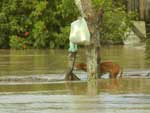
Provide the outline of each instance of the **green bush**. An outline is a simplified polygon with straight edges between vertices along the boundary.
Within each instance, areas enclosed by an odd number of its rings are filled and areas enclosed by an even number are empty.
[[[135,17],[135,13],[131,12],[133,13],[127,13],[125,7],[125,5],[124,5],[122,0],[118,0],[117,2],[113,2],[112,0],[107,1],[103,0],[93,0],[93,3],[97,9],[100,7],[102,7],[104,11],[104,12],[101,28],[100,27],[101,41],[102,43],[106,43],[121,44],[123,43],[124,35],[124,34],[132,24],[131,20]]]
[[[54,37],[56,37],[54,41],[56,45],[54,46],[57,48],[68,48],[69,42],[69,36],[70,30],[70,26],[66,26],[62,28],[61,27],[61,32],[60,33],[56,33],[55,32]],[[50,45],[50,48],[52,48],[52,45]]]
[[[28,46],[28,42],[27,39],[16,36],[11,36],[10,39],[10,47],[14,49],[25,49],[29,48]]]
[[[46,48],[47,43],[48,39],[47,41],[48,37],[48,30],[46,30],[45,23],[43,21],[39,21],[35,23],[37,24],[34,25],[34,28],[32,32],[33,33],[33,37],[34,41],[33,46],[35,48]]]
[[[26,44],[28,49],[29,48],[66,48],[68,47],[70,27],[70,23],[73,21],[80,15],[76,6],[74,2],[74,0],[49,0],[51,1],[45,0],[1,0],[0,3],[0,48],[9,48],[19,49],[23,48],[23,45]],[[114,5],[112,4],[112,0],[107,1],[105,0],[92,0],[94,5],[96,9],[98,9],[102,6],[105,12],[104,14],[103,23],[100,30],[101,34],[101,41],[106,41],[110,40],[114,42],[117,41],[122,41],[122,36],[123,38],[124,33],[129,26],[130,21],[132,16],[126,13],[124,7],[121,3],[122,0],[116,1],[118,2]],[[15,38],[18,37],[20,38]]]

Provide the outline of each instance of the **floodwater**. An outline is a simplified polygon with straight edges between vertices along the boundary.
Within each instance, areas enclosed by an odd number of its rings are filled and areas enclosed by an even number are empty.
[[[70,82],[64,81],[64,74],[66,70],[67,66],[67,57],[68,55],[67,50],[0,50],[0,113],[150,113],[150,77],[146,74],[150,72],[149,55],[145,51],[145,46],[110,46],[108,47],[102,47],[101,52],[102,57],[102,61],[111,61],[115,62],[119,64],[123,67],[123,78],[115,80],[107,79],[99,79],[101,80],[87,82],[87,73],[81,71],[77,71],[73,72],[82,80]],[[78,53],[77,58],[77,62],[85,61],[85,53],[84,49],[80,49]]]

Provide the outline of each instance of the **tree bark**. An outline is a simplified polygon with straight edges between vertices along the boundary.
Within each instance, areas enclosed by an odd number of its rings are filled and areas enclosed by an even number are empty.
[[[100,37],[99,30],[99,20],[101,20],[101,16],[99,14],[98,16],[96,12],[93,8],[92,5],[91,0],[81,0],[80,4],[77,4],[78,8],[80,11],[81,15],[85,17],[87,21],[88,26],[91,36],[91,40],[90,45],[89,45],[86,47],[87,63],[88,80],[92,80],[97,79],[100,74],[99,68],[100,60],[100,42],[99,35]],[[75,1],[79,1],[79,0],[75,0]]]
[[[144,0],[139,0],[139,6],[140,16],[140,20],[144,20],[145,12],[145,4]]]
[[[132,0],[127,0],[127,8],[128,12],[131,12],[132,10]]]

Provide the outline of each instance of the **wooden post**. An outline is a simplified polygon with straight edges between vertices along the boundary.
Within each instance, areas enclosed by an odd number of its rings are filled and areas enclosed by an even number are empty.
[[[150,23],[150,1],[148,0],[146,0],[145,3],[145,18],[146,22]]]
[[[69,57],[68,61],[69,59],[68,65],[68,69],[65,75],[65,80],[80,80],[73,72],[74,62],[75,64],[76,56],[77,52],[70,52],[68,57]]]
[[[137,13],[138,12],[138,8],[139,4],[138,1],[140,0],[134,0],[134,9]]]
[[[132,10],[132,0],[127,0],[127,6],[128,12],[131,12]]]
[[[139,6],[140,16],[140,20],[144,20],[145,10],[145,2],[144,1],[146,0],[139,0]]]
[[[91,41],[90,45],[86,47],[87,63],[88,80],[93,80],[97,79],[100,74],[99,68],[100,60],[100,42],[99,35],[100,37],[99,30],[99,23],[101,19],[102,15],[101,12],[102,14],[101,10],[100,13],[95,13],[97,12],[93,9],[92,5],[91,0],[75,0],[75,2],[77,1],[81,1],[77,3],[79,4],[75,4],[78,6],[78,10],[79,9],[82,16],[85,16],[91,36]]]

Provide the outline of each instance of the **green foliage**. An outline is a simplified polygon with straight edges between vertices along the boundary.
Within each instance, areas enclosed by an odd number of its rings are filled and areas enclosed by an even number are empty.
[[[105,1],[103,0],[92,0],[93,6],[94,4],[95,9],[97,9],[101,8],[104,4]],[[107,0],[107,2],[108,2],[108,1]]]
[[[58,2],[56,6],[55,9],[56,7],[54,14],[55,17],[53,21],[54,25],[49,28],[50,30],[52,27],[57,29],[53,29],[56,30],[52,32],[51,35],[52,38],[50,39],[49,46],[51,48],[67,48],[69,43],[69,37],[70,27],[70,23],[76,19],[79,13],[76,7],[74,2],[70,0],[59,0],[61,1],[58,5]]]
[[[69,40],[68,39],[70,31],[70,26],[66,26],[66,27],[61,28],[61,33],[55,33],[54,36],[56,37],[55,40],[55,45],[56,43],[55,47],[58,48],[67,48],[69,44]],[[52,47],[51,46],[51,48],[52,48]]]
[[[33,47],[36,48],[45,48],[46,46],[47,41],[48,37],[48,31],[45,26],[45,23],[43,21],[40,21],[36,22],[35,26],[34,24],[33,35],[34,42]]]
[[[27,49],[28,47],[28,41],[24,38],[23,38],[16,36],[11,36],[10,39],[10,47],[16,49]]]
[[[131,21],[135,16],[135,14],[133,13],[128,14],[126,11],[125,7],[122,3],[122,0],[118,0],[117,2],[113,2],[112,0],[107,1],[103,0],[93,0],[93,2],[96,7],[97,8],[102,7],[104,11],[104,14],[103,19],[102,26],[100,30],[101,36],[101,42],[104,43],[110,42],[113,43],[118,44],[123,43],[124,34],[127,30],[132,25]]]
[[[76,19],[80,14],[73,0],[18,0],[1,0],[0,3],[0,48],[13,48],[17,49],[26,48],[66,48],[68,47],[70,27],[70,23]],[[130,24],[129,25],[132,16],[126,14],[125,9],[122,4],[121,2],[117,2],[114,7],[111,0],[108,1],[104,0],[92,0],[96,10],[103,6],[104,12],[105,10],[102,29],[100,29],[101,33],[101,40],[110,40],[115,41],[122,40],[122,37],[127,28]]]

